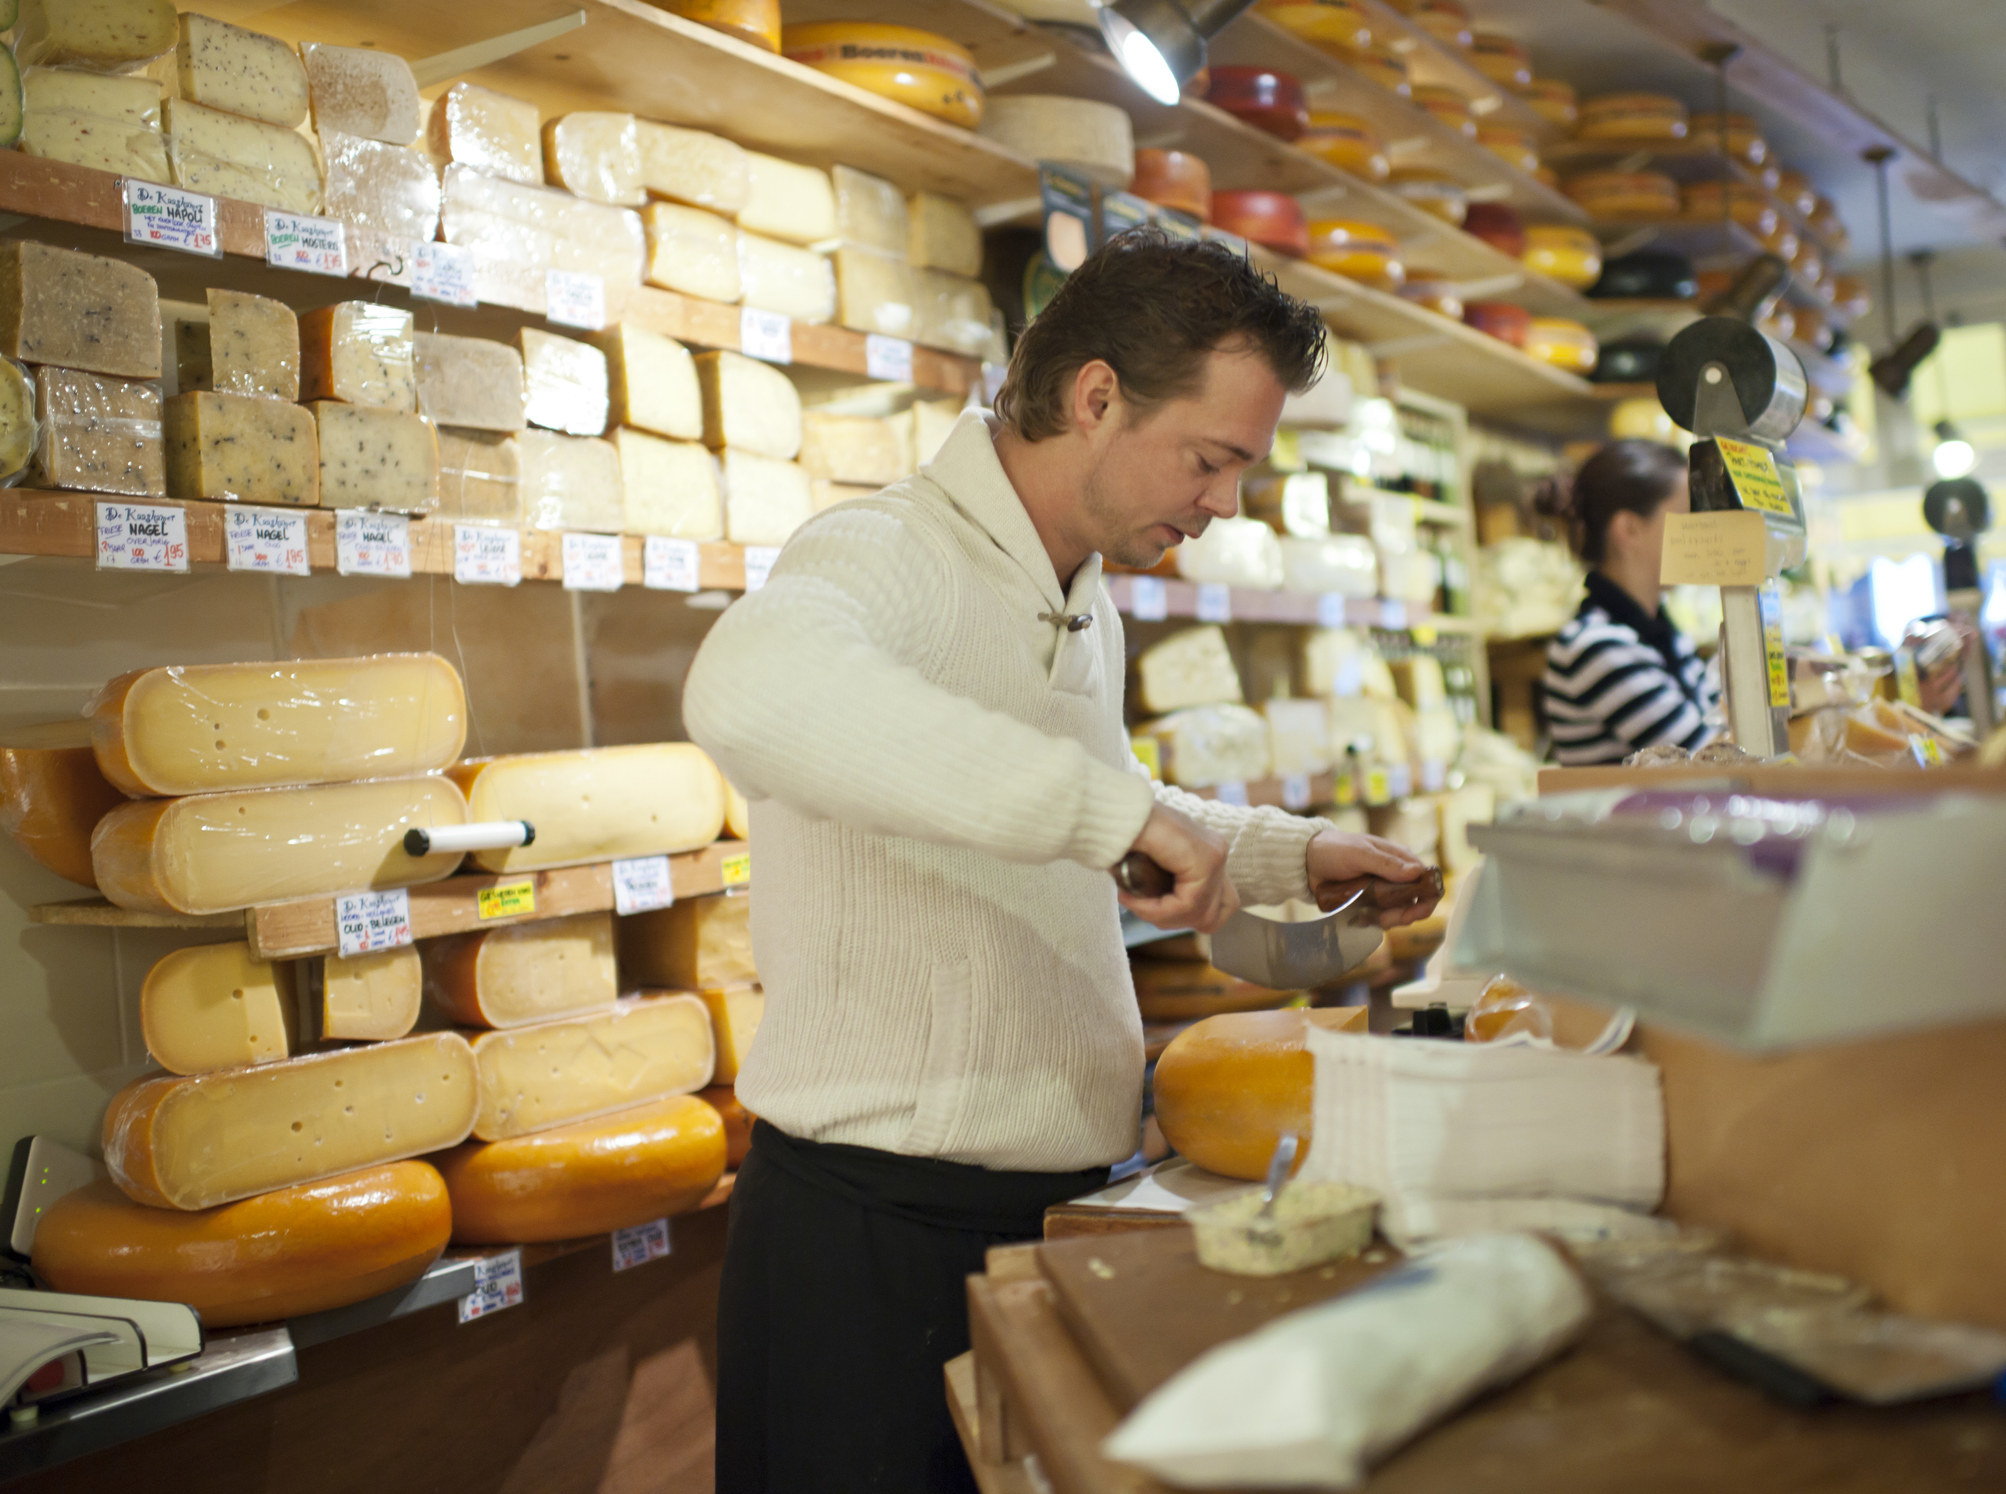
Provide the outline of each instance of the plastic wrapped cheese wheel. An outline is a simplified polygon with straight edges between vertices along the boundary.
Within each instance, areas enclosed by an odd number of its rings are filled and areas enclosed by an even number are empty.
[[[72,882],[95,887],[89,843],[98,820],[127,799],[103,777],[89,743],[89,723],[77,720],[0,731],[0,826],[39,864]]]
[[[688,851],[712,842],[724,823],[725,799],[722,777],[701,749],[690,743],[657,743],[515,756],[465,762],[453,770],[480,819],[526,819],[538,829],[532,845],[474,853],[474,862],[490,872],[528,871],[582,862]]]

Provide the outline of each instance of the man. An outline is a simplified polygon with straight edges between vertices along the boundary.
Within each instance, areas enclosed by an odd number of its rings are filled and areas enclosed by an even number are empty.
[[[1372,873],[1407,881],[1425,868],[1402,848],[1271,809],[1236,809],[1153,784],[1132,757],[1123,718],[1123,628],[1101,582],[1101,557],[1143,567],[1236,508],[1239,474],[1269,451],[1285,394],[1315,380],[1324,336],[1318,315],[1226,248],[1137,231],[1088,260],[1020,339],[992,421],[969,413],[920,475],[817,516],[789,542],[765,586],[724,613],[690,669],[683,705],[690,730],[752,802],[760,869],[753,935],[769,1008],[737,1088],[760,1122],[733,1198],[720,1304],[717,1487],[724,1494],[973,1489],[946,1411],[941,1365],[967,1348],[964,1282],[991,1244],[1037,1236],[1044,1207],[1095,1188],[1137,1146],[1144,1058],[1116,902],[1158,925],[1213,929],[1240,905],[1310,895],[1315,884]],[[1164,898],[1119,897],[1108,870],[1131,849],[1147,853],[1176,877]]]

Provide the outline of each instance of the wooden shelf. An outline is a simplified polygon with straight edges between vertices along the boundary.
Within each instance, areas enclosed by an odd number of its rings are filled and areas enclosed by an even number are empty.
[[[1383,39],[1407,62],[1411,86],[1444,85],[1467,97],[1480,121],[1499,123],[1526,131],[1538,142],[1547,142],[1564,138],[1566,129],[1546,119],[1524,98],[1504,88],[1482,73],[1467,54],[1434,38],[1384,0],[1360,0],[1370,20],[1375,46]]]
[[[1343,598],[1304,593],[1235,588],[1228,588],[1230,621],[1291,625],[1375,627],[1398,631],[1431,628],[1447,633],[1474,629],[1472,619],[1437,614],[1426,609],[1379,598]],[[1199,619],[1199,585],[1186,580],[1163,578],[1167,619]],[[1133,617],[1133,575],[1109,573],[1105,578],[1112,600],[1121,614]]]
[[[1732,267],[1769,249],[1743,224],[1715,216],[1665,219],[1599,219],[1589,225],[1604,241],[1606,254],[1615,256],[1647,247],[1673,248],[1690,256],[1699,268],[1718,266]],[[1786,281],[1784,295],[1792,303],[1818,310],[1836,325],[1845,326],[1850,319],[1836,309],[1828,292],[1829,281],[1814,287],[1793,273]]]

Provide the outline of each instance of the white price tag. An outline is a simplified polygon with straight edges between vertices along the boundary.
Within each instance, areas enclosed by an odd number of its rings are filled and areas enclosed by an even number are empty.
[[[567,532],[562,535],[562,584],[565,589],[607,592],[619,590],[624,582],[623,550],[621,536]]]
[[[373,575],[408,579],[412,572],[408,517],[363,510],[339,510],[336,515],[336,570],[343,575]]]
[[[665,1218],[613,1232],[611,1238],[613,1272],[618,1273],[666,1257],[671,1253],[669,1221]]]
[[[1331,593],[1319,594],[1317,601],[1317,622],[1319,626],[1329,628],[1344,626],[1346,621],[1346,600],[1342,595]]]
[[[1362,694],[1363,659],[1357,654],[1347,654],[1340,659],[1333,672],[1332,684],[1332,695],[1340,697],[1352,697]]]
[[[747,546],[744,550],[745,590],[749,593],[759,590],[766,584],[771,571],[781,552],[779,547]]]
[[[911,342],[878,334],[868,334],[866,344],[866,371],[869,378],[908,383],[913,382],[913,368],[914,350]]]
[[[339,955],[348,957],[405,946],[413,943],[408,892],[404,888],[386,891],[357,893],[337,898],[335,904]]]
[[[1381,623],[1384,628],[1391,630],[1404,630],[1408,625],[1408,611],[1406,601],[1399,599],[1386,598],[1381,600]]]
[[[984,362],[981,367],[983,385],[984,405],[992,407],[1004,384],[1008,370],[1007,365]]]
[[[476,1289],[458,1300],[458,1319],[463,1323],[520,1303],[524,1296],[520,1247],[502,1254],[477,1260],[475,1264]]]
[[[779,364],[791,364],[791,322],[782,314],[746,307],[741,312],[740,350],[744,355]]]
[[[1312,801],[1311,779],[1306,775],[1289,775],[1282,780],[1282,797],[1283,807],[1291,811],[1299,811],[1309,808]]]
[[[124,212],[124,236],[128,242],[213,257],[222,256],[217,231],[216,204],[214,197],[126,177],[121,181]]]
[[[593,331],[602,330],[606,322],[606,301],[604,280],[600,275],[554,270],[546,271],[546,320],[557,324]]]
[[[667,854],[613,861],[612,872],[616,914],[624,916],[671,906],[674,900],[670,863]]]
[[[1139,575],[1130,579],[1130,613],[1137,621],[1162,621],[1168,617],[1167,590],[1162,577]]]
[[[1388,791],[1391,799],[1398,800],[1410,796],[1413,791],[1413,776],[1411,766],[1404,762],[1391,765],[1387,770]]]
[[[304,513],[233,505],[225,509],[226,569],[303,576],[309,574],[307,522]]]
[[[454,579],[463,584],[493,584],[515,586],[521,581],[520,532],[511,528],[489,528],[477,525],[455,524]]]
[[[1216,801],[1239,807],[1245,807],[1249,804],[1246,783],[1234,781],[1215,785],[1214,794]]]
[[[1217,583],[1204,583],[1197,588],[1196,616],[1200,622],[1223,623],[1229,622],[1231,617],[1231,592],[1228,586]]]
[[[1424,760],[1421,765],[1420,776],[1421,791],[1425,793],[1439,792],[1444,788],[1446,781],[1446,766],[1441,760]]]
[[[472,251],[464,246],[435,241],[415,241],[410,259],[412,278],[411,292],[414,297],[460,306],[477,305],[475,283],[475,261]]]
[[[96,503],[97,568],[126,569],[186,572],[189,568],[185,510],[177,506],[100,502]]]
[[[271,266],[341,277],[348,276],[349,268],[344,224],[338,220],[279,212],[268,209],[265,214],[266,260]]]
[[[697,541],[652,535],[645,538],[643,585],[648,588],[695,594],[700,588],[700,548]]]

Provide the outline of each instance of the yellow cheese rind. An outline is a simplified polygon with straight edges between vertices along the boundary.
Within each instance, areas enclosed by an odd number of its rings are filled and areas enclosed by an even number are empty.
[[[726,507],[726,537],[732,544],[779,546],[815,512],[812,479],[796,462],[778,460],[746,451],[728,449],[720,455]]]
[[[523,522],[542,529],[569,529],[611,533],[620,532],[624,508],[624,491],[617,449],[612,442],[596,437],[579,437],[531,428],[514,437],[519,457]]]
[[[442,1032],[187,1077],[141,1079],[115,1095],[103,1121],[103,1156],[114,1181],[134,1202],[184,1210],[203,1209],[456,1145],[468,1135],[479,1106],[479,1085],[473,1053],[459,1033]]]
[[[156,379],[161,374],[161,345],[158,297],[153,277],[131,264],[24,240],[0,242],[0,352],[29,364],[54,366],[133,379]]]
[[[197,391],[179,394],[165,403],[165,425],[168,492],[176,498],[238,501],[312,506],[319,502],[320,468],[317,427],[311,410],[295,404],[256,396]]]
[[[517,1137],[701,1089],[709,1082],[715,1064],[715,1043],[708,1009],[696,995],[672,995],[622,1000],[612,1011],[479,1034],[472,1042],[479,1078],[479,1109],[473,1125],[473,1135],[486,1142]]]
[[[447,162],[462,164],[488,175],[527,185],[541,184],[544,179],[538,110],[531,103],[467,83],[456,83],[433,105],[430,140],[433,153]]]
[[[126,800],[102,775],[89,745],[89,723],[77,719],[43,725],[12,728],[0,734],[0,825],[33,860],[62,878],[94,888],[89,843],[93,829],[102,815]]]
[[[144,77],[123,77],[48,68],[29,68],[24,76],[24,115],[19,149],[27,156],[55,160],[163,184],[172,180],[162,122],[162,93],[159,81]]]
[[[908,251],[909,227],[907,200],[893,183],[839,163],[830,170],[834,198],[836,237],[845,243],[863,246],[903,259]]]
[[[21,62],[49,66],[67,65],[103,71],[122,71],[168,53],[176,45],[176,14],[169,0],[21,0],[15,49]]]
[[[780,460],[790,460],[799,452],[802,439],[802,409],[798,390],[783,371],[765,363],[728,350],[697,354],[695,362],[702,397],[705,443],[714,449],[731,449]]]
[[[285,1059],[292,1050],[294,1007],[293,967],[255,958],[247,942],[237,941],[171,951],[156,962],[145,977],[140,996],[141,1029],[148,1052],[168,1072],[183,1075]]]
[[[543,126],[544,163],[547,179],[578,196],[610,205],[638,207],[649,199],[642,182],[641,159],[635,118],[630,114],[581,110],[547,121]]]
[[[528,871],[579,863],[694,850],[715,840],[724,818],[723,779],[702,749],[690,743],[656,743],[521,755],[465,762],[451,771],[466,792],[477,820],[526,819],[538,829],[532,845],[473,853],[473,863],[492,872]]]
[[[505,343],[486,339],[420,332],[414,336],[414,356],[418,409],[429,420],[441,426],[507,432],[524,429],[524,370],[521,352]]]
[[[348,1041],[390,1041],[409,1034],[417,1022],[422,1002],[422,966],[418,949],[412,945],[350,957],[326,956],[321,963],[318,1020],[320,1038]]]
[[[618,922],[621,977],[631,985],[688,990],[720,989],[755,983],[759,977],[753,960],[749,894],[714,895],[682,900],[668,907],[625,917]]]
[[[425,942],[423,956],[425,993],[437,1010],[459,1024],[493,1029],[519,1027],[614,1006],[620,993],[611,913],[592,913],[464,934]]]
[[[439,502],[439,473],[437,443],[431,423],[415,413],[321,400],[313,405],[320,459],[320,505],[329,508],[365,508],[417,514],[433,512]]]
[[[437,516],[461,521],[519,525],[524,519],[521,443],[515,435],[447,429],[437,431],[440,466],[440,500]]]
[[[906,432],[910,422],[866,416],[833,415],[810,409],[804,412],[800,464],[811,476],[840,483],[879,487],[899,480],[915,469]]]
[[[750,188],[748,154],[736,143],[711,133],[639,119],[636,123],[642,184],[649,194],[729,216],[737,214],[745,204]]]
[[[743,292],[739,260],[739,229],[714,212],[676,203],[650,203],[641,213],[648,246],[645,276],[647,283],[697,298],[727,304],[738,303]]]
[[[755,152],[747,152],[748,194],[736,217],[742,229],[797,244],[810,244],[836,238],[837,224],[834,188],[828,171]]]
[[[820,324],[833,320],[837,310],[836,274],[828,256],[741,230],[737,241],[741,296],[745,305],[783,315],[801,323]]]
[[[343,47],[319,42],[303,42],[300,49],[308,80],[315,131],[325,140],[331,134],[360,137],[396,146],[409,146],[418,136],[422,111],[416,81],[408,62],[396,54],[375,49]]]
[[[179,96],[204,106],[292,130],[306,121],[309,107],[308,77],[298,54],[289,43],[198,14],[181,14],[176,52]]]
[[[518,332],[526,389],[525,412],[527,423],[577,436],[597,436],[606,429],[610,402],[606,355],[593,344],[526,326]]]
[[[680,441],[701,441],[704,434],[702,397],[693,356],[681,343],[644,328],[623,324],[604,331],[594,341],[607,358],[610,425],[629,426]]]
[[[611,436],[618,453],[623,487],[623,533],[701,540],[718,540],[723,534],[723,498],[717,458],[701,443],[669,440],[641,431],[620,427]]]
[[[867,248],[845,245],[833,256],[837,282],[840,324],[853,330],[910,340],[917,338],[919,327],[919,284],[916,273],[902,259]]]
[[[111,378],[60,368],[43,368],[37,382],[38,468],[44,486],[157,497],[167,492],[159,390],[156,384]]]
[[[164,104],[170,163],[175,184],[204,194],[231,197],[287,212],[318,214],[322,199],[320,169],[310,141],[296,131],[208,108],[188,100],[169,98]]]
[[[441,188],[436,170],[421,151],[368,138],[329,131],[320,136],[325,167],[324,213],[348,223],[394,236],[428,241],[437,235],[441,209]]]
[[[306,401],[331,400],[404,412],[417,410],[414,358],[414,324],[411,312],[373,302],[351,301],[315,309],[298,318],[302,353],[301,398]]]
[[[980,276],[982,265],[982,237],[972,213],[964,204],[932,192],[922,191],[913,194],[908,203],[909,234],[906,259],[916,268],[932,268],[971,278]]]

